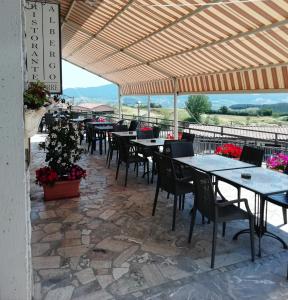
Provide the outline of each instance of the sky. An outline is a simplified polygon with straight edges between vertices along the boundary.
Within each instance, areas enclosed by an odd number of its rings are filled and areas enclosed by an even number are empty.
[[[70,63],[63,60],[62,61],[62,73],[63,89],[67,88],[86,87],[94,87],[108,84],[112,83],[102,78],[80,68]]]

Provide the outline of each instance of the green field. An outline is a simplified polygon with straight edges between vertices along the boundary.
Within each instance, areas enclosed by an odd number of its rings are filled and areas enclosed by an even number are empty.
[[[288,117],[266,116],[247,116],[225,115],[221,115],[219,114],[215,115],[211,114],[207,115],[203,114],[202,117],[202,123],[206,124],[217,125],[244,125],[248,126],[257,125],[288,125]],[[151,117],[157,118],[161,118],[167,120],[174,120],[173,109],[167,108],[156,108],[151,110]],[[122,110],[124,114],[133,115],[136,117],[138,113],[137,108],[127,106],[123,106]],[[179,121],[183,121],[189,117],[189,115],[185,109],[178,109],[178,117]],[[140,108],[140,116],[147,116],[147,108]]]

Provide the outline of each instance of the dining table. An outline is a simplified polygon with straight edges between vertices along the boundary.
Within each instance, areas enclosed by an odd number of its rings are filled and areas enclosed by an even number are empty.
[[[157,138],[153,139],[132,139],[130,142],[136,145],[144,147],[157,147],[164,146],[165,140],[166,139],[160,138]]]
[[[90,121],[86,123],[88,127],[93,127],[93,131],[95,135],[98,134],[99,146],[99,154],[102,155],[103,153],[103,140],[105,143],[104,142],[105,147],[105,154],[106,152],[106,136],[107,132],[110,132],[114,130],[114,125],[116,125],[112,122],[106,122]],[[91,147],[91,155],[93,152],[93,147]]]
[[[193,156],[185,157],[174,158],[174,160],[185,165],[198,169],[202,171],[210,173],[210,172],[220,170],[239,169],[255,167],[254,165],[238,160],[223,156],[214,154],[208,154],[204,155],[197,155]]]
[[[116,131],[118,132],[112,132],[112,134],[118,137],[135,137],[137,136],[137,132],[135,131],[118,131],[120,132]]]
[[[222,180],[235,186],[242,187],[255,193],[260,197],[257,197],[257,204],[255,201],[255,207],[254,211],[255,219],[255,231],[259,239],[259,248],[258,255],[261,256],[261,237],[266,236],[271,237],[281,242],[284,248],[287,249],[287,244],[283,239],[274,233],[267,230],[267,205],[266,208],[266,212],[265,214],[266,197],[270,195],[288,192],[288,176],[285,174],[260,167],[253,167],[249,168],[235,169],[212,171],[211,175],[215,176],[217,180]],[[244,229],[234,235],[233,240],[237,239],[240,234],[249,233],[249,229]],[[216,185],[217,189],[218,185]]]

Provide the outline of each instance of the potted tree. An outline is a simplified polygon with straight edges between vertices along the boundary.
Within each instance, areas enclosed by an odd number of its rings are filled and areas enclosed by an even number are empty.
[[[40,147],[46,151],[46,157],[45,161],[49,165],[36,170],[36,182],[43,187],[45,200],[52,200],[70,198],[79,196],[79,187],[81,178],[86,178],[86,171],[74,163],[80,159],[84,150],[79,145],[80,132],[76,126],[66,121],[59,121],[52,126],[45,142],[40,143]]]
[[[42,117],[46,111],[46,106],[52,105],[52,101],[49,98],[50,93],[47,90],[44,83],[39,81],[35,82],[30,82],[26,91],[25,91],[23,96],[24,100],[25,116],[25,135],[27,139],[34,135],[37,131]]]

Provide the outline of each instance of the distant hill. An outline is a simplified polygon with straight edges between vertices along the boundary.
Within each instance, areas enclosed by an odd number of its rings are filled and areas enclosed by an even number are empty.
[[[288,103],[282,102],[284,103],[266,104],[261,105],[247,104],[241,104],[231,105],[230,108],[236,110],[241,110],[249,108],[266,109],[270,109],[274,112],[279,113],[287,113],[288,111]]]
[[[252,94],[238,94],[210,94],[209,98],[212,104],[212,109],[217,109],[224,105],[228,107],[239,104],[252,105],[256,107],[263,105],[279,104],[288,103],[288,93],[274,93]],[[98,102],[113,105],[117,104],[118,90],[117,86],[113,84],[96,87],[78,88],[70,88],[64,89],[63,94],[75,98],[75,104],[83,102]],[[151,96],[151,102],[163,105],[162,107],[173,108],[173,97],[170,95],[160,95],[158,96]],[[132,106],[136,105],[139,100],[144,104],[147,102],[147,97],[143,96],[126,96],[122,98],[123,104]],[[178,96],[178,107],[184,107],[188,97],[187,95]]]

